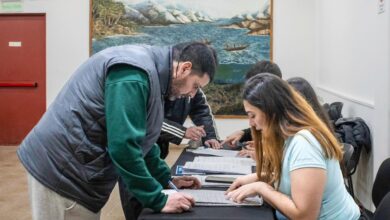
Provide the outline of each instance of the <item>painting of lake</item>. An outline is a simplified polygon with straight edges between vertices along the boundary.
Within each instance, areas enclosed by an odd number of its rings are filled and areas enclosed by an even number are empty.
[[[214,81],[204,89],[209,103],[215,115],[233,116],[245,115],[242,104],[241,94],[246,72],[254,63],[263,59],[270,60],[271,49],[271,12],[269,0],[244,0],[240,1],[224,0],[207,1],[203,0],[170,0],[156,1],[134,0],[93,0],[92,13],[93,23],[92,52],[95,53],[108,47],[127,44],[172,45],[178,43],[192,41],[199,41],[211,45],[218,51],[219,65]]]

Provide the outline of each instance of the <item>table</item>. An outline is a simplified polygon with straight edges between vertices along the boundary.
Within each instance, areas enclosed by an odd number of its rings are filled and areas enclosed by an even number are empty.
[[[172,220],[178,219],[199,220],[207,220],[205,219],[214,220],[255,220],[274,220],[273,209],[268,204],[264,203],[262,206],[258,207],[217,207],[198,207],[196,206],[191,209],[191,211],[178,214],[173,214],[155,213],[149,209],[144,209],[140,215],[138,219],[141,220],[167,219]],[[172,175],[175,175],[176,165],[183,165],[187,161],[192,161],[196,155],[188,151],[184,150],[181,154],[176,162],[171,169]]]

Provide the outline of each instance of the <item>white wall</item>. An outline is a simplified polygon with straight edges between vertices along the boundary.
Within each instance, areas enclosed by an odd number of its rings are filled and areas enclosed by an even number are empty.
[[[370,201],[364,198],[371,198],[372,183],[376,172],[381,162],[390,155],[389,149],[390,143],[388,137],[390,125],[387,112],[389,107],[389,59],[389,38],[389,11],[378,15],[378,1],[356,0],[341,1],[329,0],[319,2],[319,43],[318,47],[319,55],[319,63],[317,75],[317,85],[323,98],[330,101],[341,100],[346,104],[343,114],[347,116],[359,116],[366,120],[372,130],[373,142],[373,152],[369,155],[363,154],[357,172],[354,176],[355,180],[355,190],[358,194],[358,198],[368,205]]]
[[[274,0],[273,19],[273,61],[279,65],[283,74],[283,78],[286,79],[296,76],[301,76],[312,82],[315,70],[315,59],[316,25],[315,9],[314,11],[316,1],[310,0]]]
[[[46,49],[47,99],[47,106],[51,103],[69,77],[81,63],[89,57],[89,0],[24,0],[22,3],[22,12],[31,13],[46,13]]]
[[[360,200],[368,207],[371,203],[371,188],[374,177],[381,162],[390,155],[389,149],[390,141],[388,136],[390,128],[390,79],[389,75],[390,71],[390,27],[390,2],[386,2],[386,12],[378,15],[378,1],[364,0],[347,0],[341,1],[335,0],[317,1],[309,0],[274,0],[274,61],[281,66],[285,77],[296,76],[307,77],[316,88],[319,95],[324,102],[342,101],[344,105],[343,112],[344,117],[358,116],[363,118],[371,128],[373,139],[373,152],[368,155],[363,151],[357,172],[354,176],[354,186]],[[315,37],[307,41],[304,36]],[[291,34],[291,30],[299,33]]]

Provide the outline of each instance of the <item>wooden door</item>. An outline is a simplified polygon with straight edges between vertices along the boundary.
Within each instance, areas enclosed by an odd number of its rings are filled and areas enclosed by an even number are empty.
[[[38,121],[46,109],[46,39],[45,14],[0,14],[0,145],[8,145],[19,144]]]

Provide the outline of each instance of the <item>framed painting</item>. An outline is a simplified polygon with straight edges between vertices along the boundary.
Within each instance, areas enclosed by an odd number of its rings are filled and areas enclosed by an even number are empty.
[[[230,118],[241,117],[245,115],[242,103],[241,94],[246,72],[256,62],[265,59],[272,60],[272,0],[171,0],[91,0],[91,53],[95,53],[107,47],[128,44],[171,45],[182,42],[195,41],[203,42],[212,46],[218,51],[219,65],[214,81],[204,89],[208,101],[214,114],[218,117],[226,117]]]

